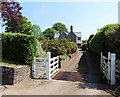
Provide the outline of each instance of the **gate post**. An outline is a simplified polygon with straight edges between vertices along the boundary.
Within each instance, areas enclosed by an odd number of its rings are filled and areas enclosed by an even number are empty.
[[[115,66],[116,54],[112,53],[114,54],[111,54],[111,85],[115,85],[116,83],[115,70]]]
[[[51,79],[50,72],[50,62],[51,56],[51,52],[47,52],[47,53],[46,66],[46,77],[49,81]]]
[[[103,55],[101,51],[101,54],[100,63],[101,61],[100,66],[101,71],[102,69],[103,59]]]
[[[107,76],[110,84],[111,76],[110,70],[111,66],[111,54],[112,53],[108,52],[108,76]]]
[[[32,70],[31,68],[32,72],[32,77],[34,78],[35,73],[34,69],[35,67],[34,63],[35,65],[35,57],[34,57],[32,65]]]

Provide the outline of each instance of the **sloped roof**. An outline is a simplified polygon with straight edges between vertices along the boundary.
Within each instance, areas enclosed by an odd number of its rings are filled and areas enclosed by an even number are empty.
[[[77,37],[81,37],[81,32],[73,32]]]

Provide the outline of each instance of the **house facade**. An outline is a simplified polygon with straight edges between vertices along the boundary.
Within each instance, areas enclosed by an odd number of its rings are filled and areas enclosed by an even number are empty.
[[[54,39],[57,39],[55,40],[60,39],[67,39],[73,42],[74,42],[79,46],[83,45],[82,44],[81,36],[81,32],[74,32],[73,30],[73,26],[70,27],[70,32],[68,33],[63,32],[55,34]]]

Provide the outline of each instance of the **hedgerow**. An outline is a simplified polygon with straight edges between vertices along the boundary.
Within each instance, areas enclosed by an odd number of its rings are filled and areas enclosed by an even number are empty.
[[[93,35],[93,37],[89,42],[89,49],[93,52],[99,53],[102,52],[106,53],[108,52],[112,52],[117,54],[117,57],[120,57],[120,49],[119,51],[120,47],[120,24],[109,24],[105,26],[98,31],[94,37]]]
[[[31,35],[22,34],[16,33],[18,34],[7,33],[3,33],[2,36],[2,56],[3,58],[18,62],[22,63],[23,64],[31,64],[33,60],[34,55],[35,57],[36,49],[36,39],[35,37]]]

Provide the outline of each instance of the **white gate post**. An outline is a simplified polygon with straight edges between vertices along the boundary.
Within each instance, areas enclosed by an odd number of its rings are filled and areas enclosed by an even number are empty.
[[[110,70],[111,66],[111,54],[112,53],[108,52],[108,76],[107,76],[109,81],[111,80],[111,76],[110,78],[111,75],[110,72],[111,68]]]
[[[58,60],[57,64],[57,68],[59,68],[59,56],[57,56],[57,62]]]
[[[101,71],[102,69],[103,59],[103,55],[101,51],[101,54],[100,63],[101,61],[100,66]]]
[[[50,72],[50,62],[51,56],[51,52],[47,52],[47,53],[46,66],[46,77],[49,81],[51,79]]]
[[[114,54],[111,54],[111,85],[115,85],[116,83],[115,70],[115,66],[116,54],[112,53]]]

